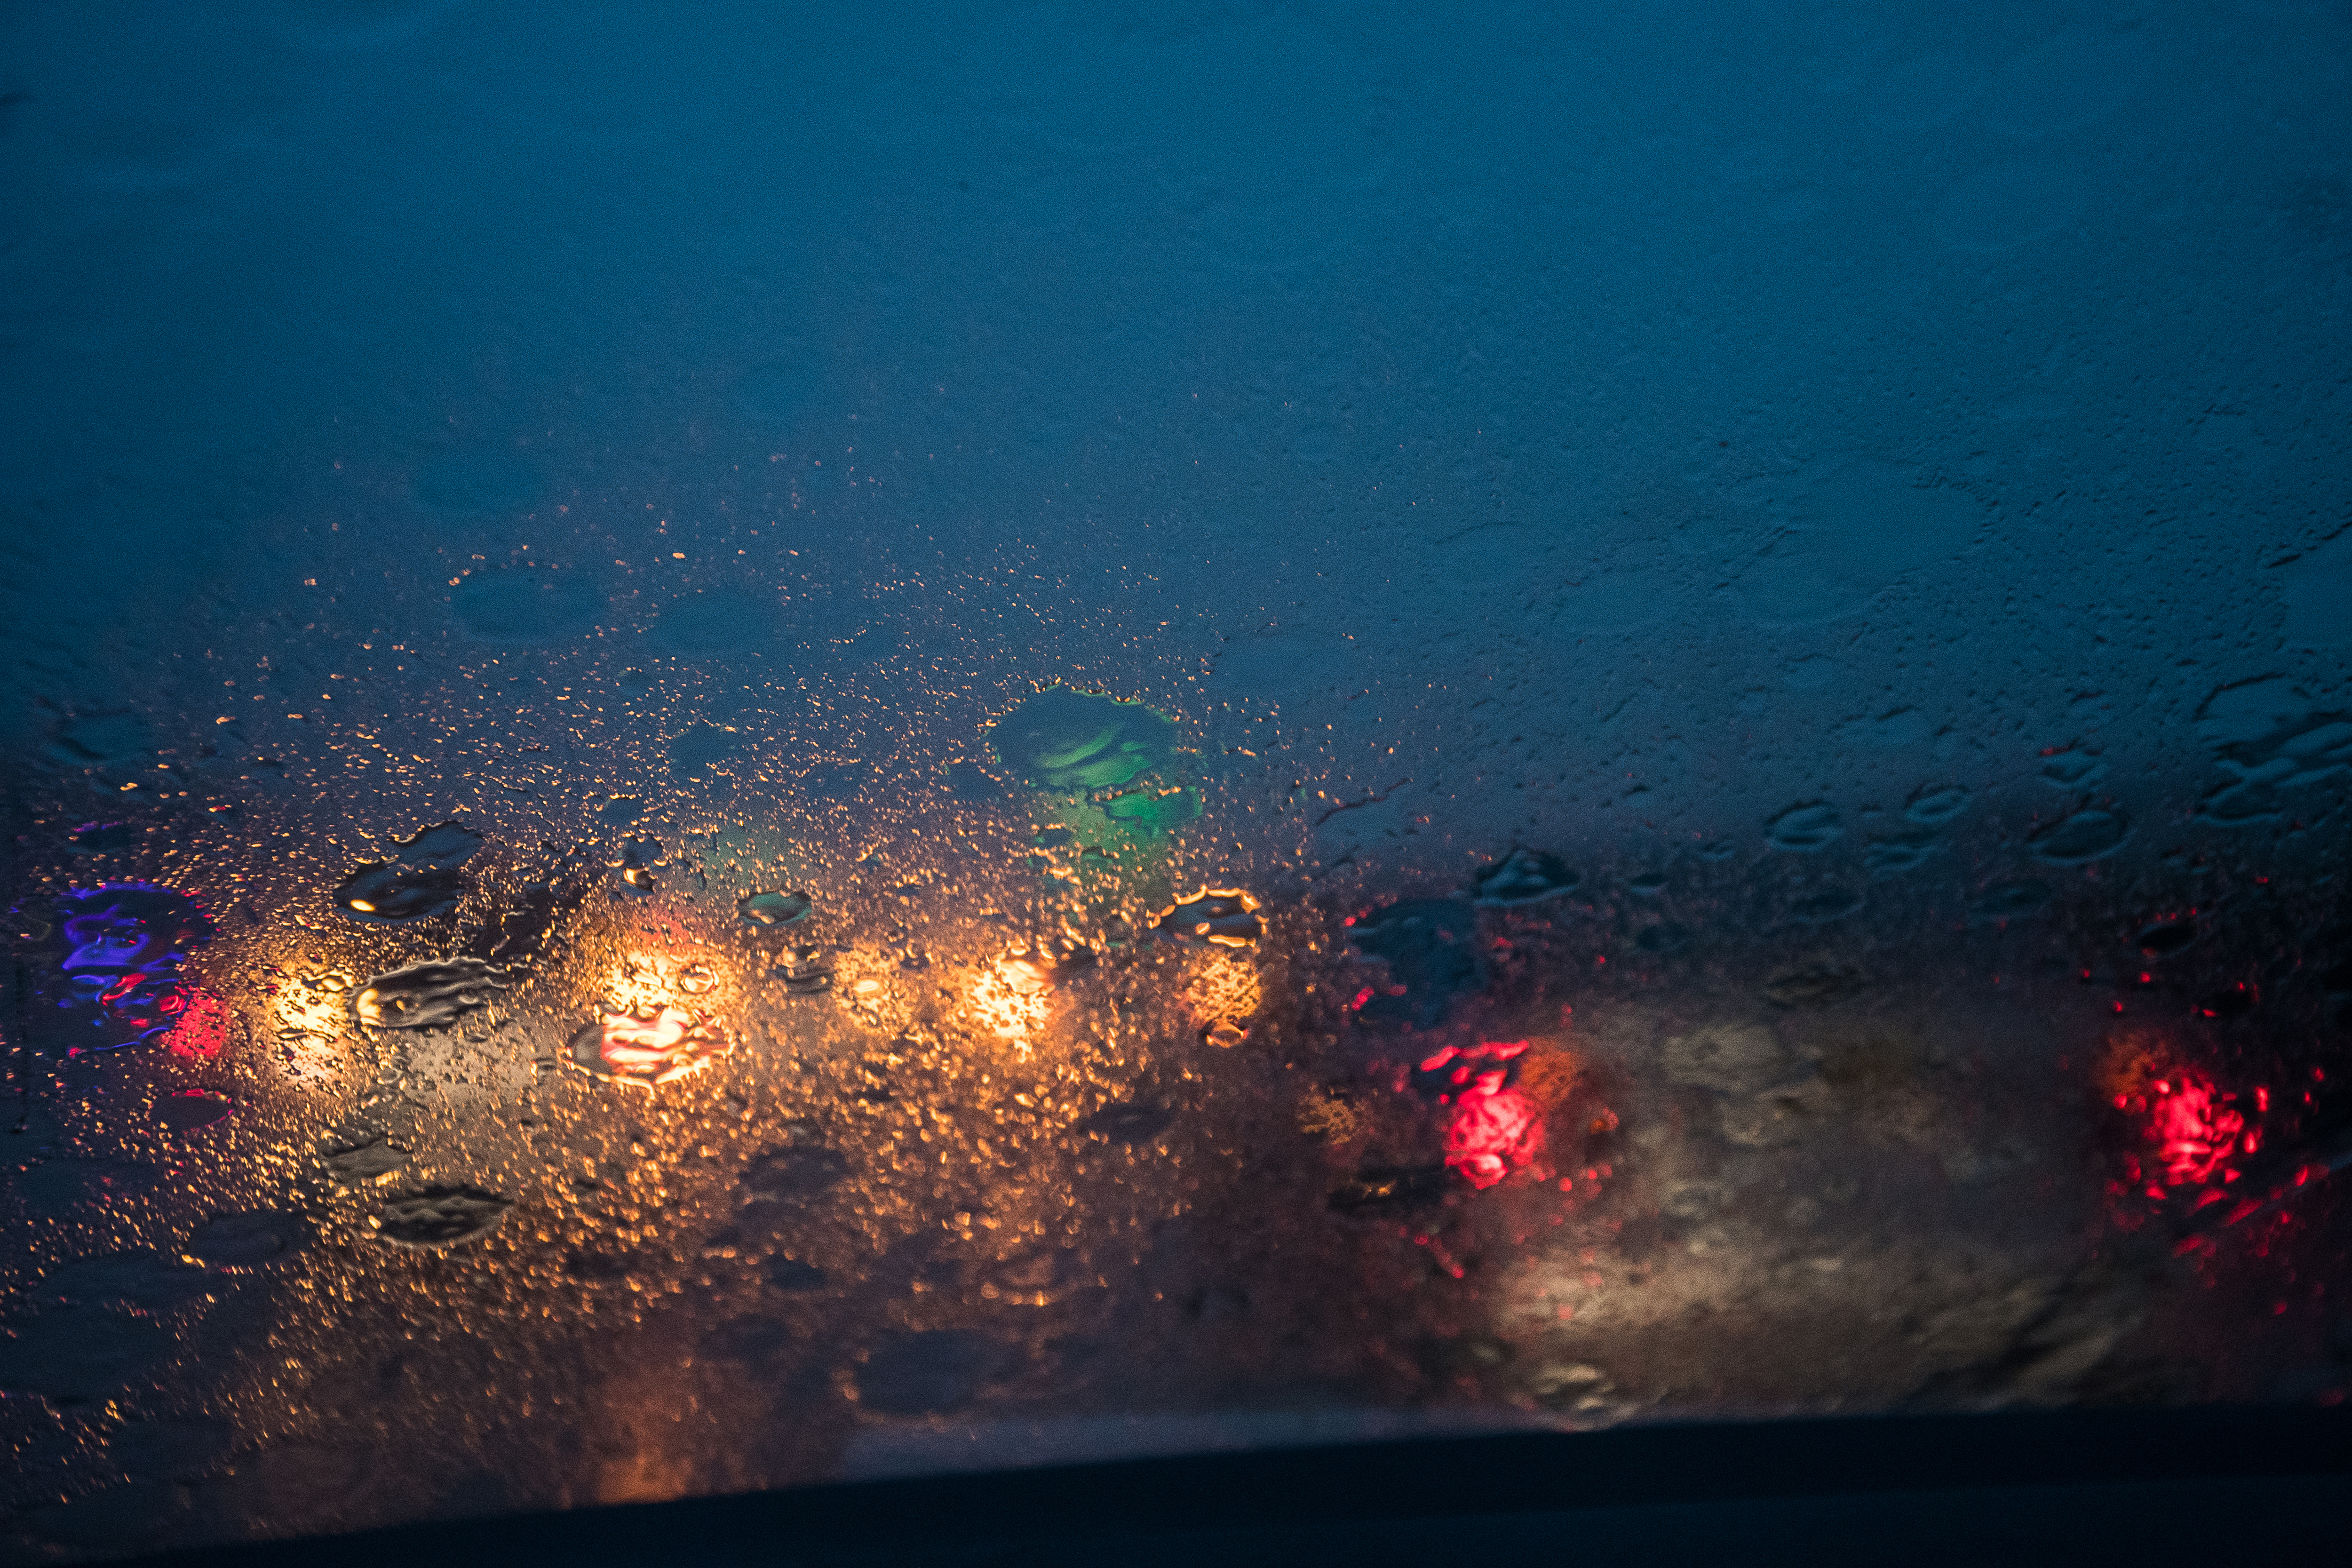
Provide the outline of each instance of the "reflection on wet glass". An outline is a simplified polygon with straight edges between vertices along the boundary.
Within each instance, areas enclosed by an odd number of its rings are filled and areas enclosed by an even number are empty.
[[[1623,854],[1501,847],[1449,875],[1296,875],[1236,836],[1249,805],[1169,713],[1063,685],[1013,698],[952,743],[989,743],[1019,792],[973,800],[914,775],[903,808],[588,793],[561,834],[520,816],[425,828],[357,872],[323,859],[266,915],[234,883],[63,878],[10,915],[55,1025],[35,1037],[25,1115],[41,1141],[13,1170],[7,1201],[66,1236],[6,1321],[0,1379],[92,1420],[85,1442],[136,1458],[192,1419],[190,1474],[215,1475],[285,1407],[285,1373],[173,1359],[188,1336],[265,1334],[304,1361],[307,1401],[356,1397],[404,1433],[447,1430],[438,1376],[407,1371],[417,1299],[488,1326],[499,1414],[454,1464],[516,1500],[609,1500],[856,1471],[876,1443],[1134,1408],[1312,1395],[1335,1409],[1453,1401],[1489,1422],[1584,1425],[1730,1407],[1931,1406],[2177,1395],[2209,1318],[2252,1293],[2277,1300],[2351,1148],[2324,1049],[2265,1025],[2284,996],[2315,1017],[2352,994],[2352,941],[2337,930],[2307,977],[2250,966],[2224,936],[2214,891],[2161,897],[2095,879],[2130,844],[2121,813],[2069,803],[1999,841],[1967,826],[1986,803],[1958,785],[1920,784],[1890,811],[1811,800],[1758,816],[1743,852],[1648,843]],[[1926,942],[1835,918],[1847,902],[1961,863],[1989,868],[1955,887]],[[430,1471],[391,1467],[336,1521],[431,1512]],[[1198,796],[1181,820],[1113,810],[1140,784]],[[2097,921],[2106,955],[2082,964],[2059,938]],[[583,1432],[622,1458],[546,1467]],[[1945,944],[2000,980],[1962,996]]]

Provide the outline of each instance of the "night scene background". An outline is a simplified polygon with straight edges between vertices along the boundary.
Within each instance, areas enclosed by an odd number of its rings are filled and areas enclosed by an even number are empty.
[[[0,1162],[0,1560],[42,1563],[474,1515],[1115,1457],[1712,1418],[2340,1400],[2352,1381],[2347,1215],[2352,753],[2352,9],[2337,0],[2179,4],[522,5],[447,0],[255,0],[223,7],[74,2],[0,8],[0,791],[7,1131]]]

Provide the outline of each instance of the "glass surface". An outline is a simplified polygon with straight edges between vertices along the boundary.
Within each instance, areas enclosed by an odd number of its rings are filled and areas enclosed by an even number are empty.
[[[2339,1400],[2352,1377],[2345,1205],[2352,496],[2352,27],[2341,5],[1366,6],[508,6],[404,0],[110,7],[72,0],[0,19],[0,348],[8,1135],[0,1147],[0,1535],[13,1562],[864,1477],[1460,1430],[2086,1403]]]

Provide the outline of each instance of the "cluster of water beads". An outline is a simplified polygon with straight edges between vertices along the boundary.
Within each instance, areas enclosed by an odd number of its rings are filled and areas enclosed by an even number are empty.
[[[572,1064],[603,1079],[647,1087],[677,1080],[730,1051],[733,1037],[707,1016],[670,1001],[604,1013],[567,1043]],[[1209,1022],[1203,1037],[1221,1047],[1239,1043],[1258,1000],[1255,971],[1237,959],[1264,934],[1255,900],[1244,889],[1204,887],[1160,911],[1155,925],[1164,936],[1209,950],[1222,984],[1191,984],[1186,998]],[[392,1030],[426,1030],[450,1026],[511,987],[509,973],[481,958],[461,957],[415,963],[380,974],[354,994],[350,1012],[362,1026]],[[403,841],[400,865],[362,868],[391,889],[382,904],[362,896],[357,877],[343,889],[347,912],[390,921],[436,911],[457,868],[481,844],[478,834],[444,823]],[[462,1187],[426,1189],[391,1199],[377,1225],[382,1238],[399,1245],[437,1247],[482,1234],[504,1214],[508,1199]],[[1092,964],[1092,952],[1040,948],[1010,955],[986,971],[982,990],[994,984],[1012,1015],[1007,1037],[1025,1038],[1044,1022],[1045,999],[1075,973]],[[341,1185],[385,1182],[409,1163],[408,1151],[380,1136],[322,1154]],[[1114,744],[1100,731],[1046,760],[1107,780],[1155,757],[1150,745]],[[808,919],[814,904],[804,892],[766,891],[745,895],[737,907],[745,922],[763,929],[793,926]],[[789,948],[773,971],[790,994],[825,990],[833,980],[814,943]],[[144,937],[95,932],[84,926],[77,953],[85,968],[103,960],[136,966]],[[660,846],[646,839],[624,846],[622,881],[634,891],[651,891],[650,868],[660,857]],[[709,992],[717,984],[705,966],[687,965],[670,978],[680,995]]]

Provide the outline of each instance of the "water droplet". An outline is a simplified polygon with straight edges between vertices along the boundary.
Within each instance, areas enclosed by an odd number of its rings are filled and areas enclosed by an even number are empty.
[[[2048,884],[2038,881],[2025,880],[2000,884],[1989,889],[1969,905],[1969,918],[1971,925],[2004,924],[2009,921],[2023,918],[2040,910],[2053,895]]]
[[[79,714],[61,724],[50,751],[52,755],[74,766],[89,766],[121,758],[145,755],[154,750],[154,738],[145,720],[138,714],[126,711],[104,714]]]
[[[2289,794],[2336,775],[2352,763],[2352,714],[2323,710],[2311,694],[2281,676],[2269,676],[2217,689],[2201,707],[2195,720],[2201,737],[2215,747],[2215,760],[2230,778],[2211,791],[2197,809],[2200,816],[2218,826],[2237,827],[2275,820],[2286,814]]]
[[[1012,1358],[1004,1346],[986,1336],[964,1330],[935,1330],[889,1335],[876,1346],[855,1377],[860,1403],[865,1408],[883,1415],[909,1415],[949,1413],[971,1405],[987,1384],[1003,1373]]]
[[[763,927],[791,925],[808,918],[813,909],[813,900],[806,893],[796,891],[758,891],[746,896],[738,902],[739,915],[748,922]]]
[[[1864,847],[1864,865],[1874,878],[1892,877],[1916,868],[1932,857],[1939,846],[1933,830],[1924,826],[1898,830],[1873,839]]]
[[[692,593],[661,608],[648,630],[649,640],[665,652],[689,658],[754,647],[775,636],[778,605],[769,598],[725,591]]]
[[[2199,804],[2196,815],[2220,827],[2242,827],[2278,820],[2285,812],[2275,784],[2267,777],[2238,778],[2210,790]]]
[[[484,836],[457,821],[446,821],[417,831],[407,839],[393,839],[402,862],[414,867],[454,869],[462,865],[485,844]]]
[[[1349,939],[1365,956],[1383,961],[1394,984],[1403,994],[1379,994],[1365,1003],[1359,1016],[1370,1020],[1409,1022],[1419,1027],[1433,1027],[1445,1017],[1453,994],[1482,990],[1486,980],[1474,942],[1476,926],[1475,908],[1464,902],[1425,900],[1400,901],[1360,917],[1348,931]]]
[[[426,827],[406,839],[392,840],[400,853],[395,862],[364,864],[344,881],[335,895],[337,904],[349,917],[364,921],[404,921],[448,912],[457,905],[467,885],[457,871],[485,843],[481,835],[452,820]]]
[[[949,765],[946,772],[950,795],[960,801],[975,802],[1001,799],[1005,794],[1005,788],[976,763],[960,763]]]
[[[1472,884],[1473,901],[1483,907],[1496,908],[1524,906],[1567,895],[1581,883],[1580,874],[1552,855],[1517,848],[1499,863],[1479,874]]]
[[[1221,1019],[1211,1024],[1203,1030],[1202,1037],[1204,1043],[1220,1048],[1230,1049],[1243,1043],[1247,1038],[1247,1031],[1245,1027],[1232,1021]]]
[[[2164,957],[2183,950],[2196,940],[2198,933],[2196,923],[2188,918],[2155,921],[2143,929],[2137,939],[2142,953],[2151,959]]]
[[[173,1351],[175,1341],[168,1326],[158,1318],[110,1309],[53,1311],[12,1322],[9,1334],[0,1337],[0,1391],[44,1394],[59,1401],[91,1401],[103,1398],[144,1373],[152,1363]]]
[[[1106,816],[1113,820],[1133,823],[1153,834],[1174,828],[1201,816],[1204,806],[1199,790],[1179,785],[1163,787],[1146,785],[1098,802]]]
[[[1767,626],[1816,624],[1858,610],[1899,578],[1916,577],[1961,554],[1979,534],[1987,516],[1983,503],[1963,490],[1917,483],[1920,476],[1905,467],[1864,460],[1790,476],[1782,516],[1787,523],[1742,565],[1728,586],[1727,603],[1749,619]],[[1846,734],[1869,745],[1907,746],[1928,737],[1927,716],[1915,710],[1900,708],[1861,722]]]
[[[1405,1211],[1433,1204],[1443,1197],[1446,1189],[1446,1165],[1441,1163],[1406,1167],[1369,1165],[1328,1194],[1328,1204],[1333,1211],[1345,1214]]]
[[[1084,946],[1043,944],[1011,955],[1000,961],[993,968],[1013,990],[1027,994],[1039,994],[1057,989],[1077,976],[1097,966],[1097,955]]]
[[[144,838],[143,830],[132,825],[121,822],[89,822],[81,825],[69,835],[69,842],[76,850],[86,853],[113,853],[136,848]]]
[[[1666,1040],[1659,1056],[1668,1081],[1736,1094],[1755,1093],[1789,1079],[1796,1064],[1771,1029],[1758,1023],[1717,1025]]]
[[[1035,787],[1056,789],[1099,789],[1124,784],[1169,761],[1176,737],[1175,721],[1141,703],[1056,686],[1031,697],[996,723],[992,731],[997,760]]]
[[[788,994],[805,995],[819,994],[829,989],[833,982],[833,973],[821,963],[822,949],[814,945],[789,949],[784,959],[772,970],[772,976],[782,981]]]
[[[412,1158],[410,1152],[379,1137],[359,1144],[325,1152],[321,1158],[337,1184],[351,1187],[373,1184],[406,1166]]]
[[[725,772],[715,765],[732,759],[749,738],[737,730],[705,722],[692,724],[671,741],[667,749],[671,772],[681,776],[709,772]]]
[[[390,1199],[383,1205],[376,1228],[377,1237],[395,1246],[412,1248],[436,1248],[452,1246],[486,1235],[501,1222],[512,1206],[510,1201],[495,1194],[468,1186],[434,1186]]]
[[[817,1143],[798,1142],[761,1154],[746,1166],[739,1184],[746,1203],[792,1203],[817,1196],[839,1183],[848,1174],[848,1161],[840,1152]]]
[[[1080,1133],[1098,1135],[1112,1143],[1129,1144],[1146,1142],[1166,1129],[1172,1122],[1172,1112],[1168,1107],[1139,1103],[1116,1102],[1105,1106],[1078,1124]]]
[[[2087,789],[2105,775],[2107,766],[2095,752],[2078,748],[2072,748],[2047,755],[2039,773],[2043,782],[2054,788],[2069,791]]]
[[[637,896],[648,895],[656,889],[655,867],[663,861],[663,848],[659,842],[650,838],[623,840],[619,860],[614,863],[618,870],[620,883],[625,890]]]
[[[672,1082],[698,1071],[732,1050],[734,1039],[726,1029],[707,1017],[671,1005],[634,1012],[609,1013],[574,1033],[568,1046],[567,1058],[576,1067],[602,1079],[646,1087]]]
[[[182,1248],[183,1255],[208,1268],[249,1268],[263,1265],[297,1248],[308,1236],[308,1226],[297,1215],[267,1210],[217,1215],[195,1229]]]
[[[1787,906],[1790,919],[1799,923],[1822,924],[1843,919],[1857,911],[1864,904],[1863,895],[1854,889],[1832,886],[1793,898]]]
[[[165,1128],[175,1132],[187,1132],[212,1126],[229,1118],[234,1110],[233,1102],[225,1096],[196,1089],[187,1089],[158,1098],[153,1108],[157,1121]]]
[[[764,1273],[771,1288],[788,1292],[798,1292],[823,1289],[828,1282],[825,1271],[808,1263],[780,1255],[771,1259]]]
[[[1171,939],[1239,949],[1250,948],[1263,933],[1255,899],[1243,889],[1202,888],[1160,913],[1154,929]]]
[[[1790,806],[1767,823],[1767,839],[1772,847],[1787,852],[1806,853],[1820,851],[1843,837],[1841,814],[1824,802],[1811,802]]]
[[[636,819],[644,810],[641,797],[616,795],[608,800],[596,815],[600,822],[609,826],[624,826]]]
[[[811,794],[832,799],[847,800],[856,797],[867,776],[866,764],[860,760],[853,758],[834,763],[822,763],[811,769],[803,780]]]
[[[452,595],[452,606],[459,626],[472,640],[495,647],[533,647],[579,637],[593,628],[604,601],[585,582],[531,567],[490,572],[478,572],[467,577]]]
[[[1638,876],[1630,879],[1627,884],[1628,891],[1636,897],[1652,898],[1660,895],[1668,885],[1669,879],[1664,874],[1654,872]]]
[[[1692,934],[1686,927],[1672,921],[1664,921],[1644,928],[1634,937],[1634,945],[1642,951],[1662,956],[1680,952],[1690,944]]]
[[[24,1288],[28,1298],[79,1304],[119,1301],[146,1311],[163,1311],[202,1295],[213,1280],[202,1269],[178,1265],[152,1251],[125,1251],[80,1258],[47,1269],[37,1283]]]
[[[1826,1007],[1843,1001],[1859,993],[1867,983],[1863,972],[1853,965],[1811,965],[1774,977],[1763,989],[1768,999],[1779,1006],[1793,1009]]]
[[[1002,1300],[1009,1304],[1042,1306],[1050,1304],[1089,1278],[1083,1255],[1072,1247],[1046,1245],[1008,1258],[989,1273],[982,1293],[984,1298]]]
[[[2088,808],[2049,825],[2032,836],[2030,841],[2034,857],[2053,864],[2068,865],[2086,863],[2110,854],[2123,843],[2129,833],[2129,822],[2121,813]]]
[[[427,962],[384,973],[373,979],[353,998],[353,1015],[360,1024],[391,1029],[424,1029],[442,1026],[485,1005],[509,986],[505,972],[481,960],[461,957],[444,962]]]
[[[562,915],[580,906],[592,884],[568,858],[548,870],[543,879],[521,881],[515,886],[518,903],[490,918],[464,945],[462,955],[512,968],[531,959]]]
[[[467,885],[455,871],[439,869],[412,870],[382,864],[368,864],[358,868],[336,889],[335,901],[347,916],[364,921],[399,922],[447,913],[457,908]]]
[[[1912,821],[1935,826],[1950,820],[1966,809],[1971,799],[1970,792],[1962,786],[1947,784],[1925,786],[1914,795],[1906,808],[1906,816]]]

